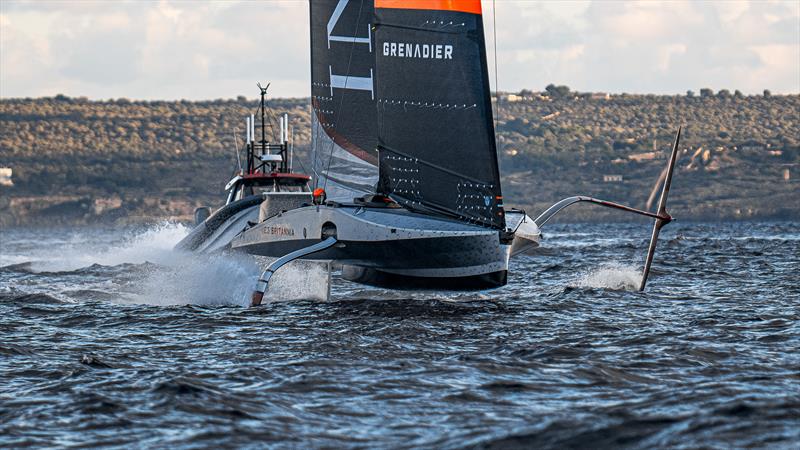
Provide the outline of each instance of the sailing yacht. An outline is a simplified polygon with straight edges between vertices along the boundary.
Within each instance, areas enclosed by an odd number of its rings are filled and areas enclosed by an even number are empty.
[[[534,220],[523,211],[504,206],[497,155],[481,6],[480,0],[315,0],[310,2],[311,36],[312,149],[314,188],[311,204],[277,212],[239,233],[230,243],[231,249],[278,259],[270,265],[259,280],[251,303],[260,304],[272,273],[288,262],[299,258],[332,260],[341,265],[343,278],[360,283],[396,289],[432,289],[463,290],[486,289],[506,285],[510,257],[540,245],[540,227],[565,206],[579,202],[591,202],[653,217],[656,221],[642,285],[643,289],[660,227],[671,220],[664,207],[672,172],[670,168],[658,212],[653,213],[583,196],[570,197],[556,204]],[[674,165],[677,137],[669,165]]]

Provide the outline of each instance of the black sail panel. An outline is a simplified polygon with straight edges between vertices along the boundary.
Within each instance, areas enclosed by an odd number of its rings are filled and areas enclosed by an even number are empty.
[[[374,6],[372,0],[314,0],[310,2],[312,126],[312,151],[313,165],[317,186],[325,186],[329,199],[350,201],[353,197],[366,193],[374,192],[378,178],[377,129],[374,82],[374,46],[371,26],[374,19]]]
[[[463,220],[501,229],[505,224],[498,168],[480,2],[476,0],[412,0],[408,1],[376,0],[374,35],[376,51],[375,83],[377,106],[380,177],[378,189],[407,207],[440,212]]]

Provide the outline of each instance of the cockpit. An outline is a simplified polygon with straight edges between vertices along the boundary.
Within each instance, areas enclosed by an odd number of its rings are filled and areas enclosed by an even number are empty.
[[[254,195],[260,195],[276,193],[297,193],[310,192],[309,182],[310,177],[298,174],[251,174],[253,175],[239,176],[235,177],[229,184],[227,204]]]

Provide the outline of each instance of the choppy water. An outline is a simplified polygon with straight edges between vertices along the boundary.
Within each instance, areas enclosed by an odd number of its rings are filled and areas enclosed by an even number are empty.
[[[665,229],[647,293],[625,290],[635,285],[650,229],[644,225],[557,225],[546,229],[544,249],[514,261],[507,288],[468,294],[386,292],[334,280],[333,303],[283,302],[256,309],[243,308],[259,269],[247,258],[221,257],[201,259],[173,253],[170,248],[187,230],[175,224],[140,230],[0,230],[0,447],[95,445],[149,447],[275,446],[280,447],[501,447],[721,447],[797,448],[800,444],[800,225],[785,223],[702,224],[676,223]]]

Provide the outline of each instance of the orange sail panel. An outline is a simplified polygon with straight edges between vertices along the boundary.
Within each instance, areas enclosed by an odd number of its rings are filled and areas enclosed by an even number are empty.
[[[375,8],[411,9],[426,10],[455,11],[481,15],[482,13],[480,0],[375,0]]]

